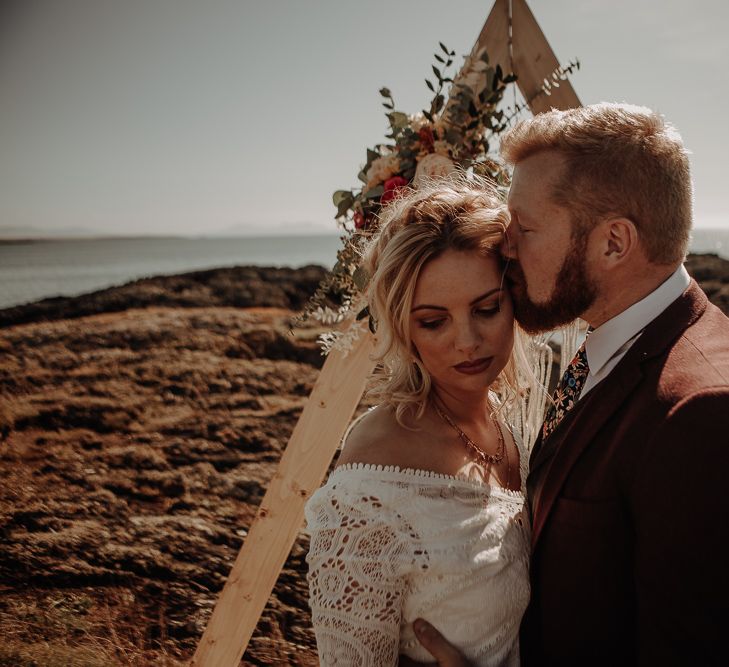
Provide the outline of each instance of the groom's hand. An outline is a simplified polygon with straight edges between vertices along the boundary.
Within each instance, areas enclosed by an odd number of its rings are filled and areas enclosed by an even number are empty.
[[[445,639],[441,633],[430,624],[422,619],[416,619],[413,624],[413,628],[417,638],[426,650],[430,652],[436,660],[437,667],[472,667],[471,663],[452,645]],[[416,667],[424,664],[413,661],[403,656],[399,662],[400,667]]]

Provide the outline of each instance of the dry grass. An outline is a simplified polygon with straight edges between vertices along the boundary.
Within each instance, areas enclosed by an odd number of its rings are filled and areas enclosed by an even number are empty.
[[[0,634],[3,638],[0,648],[0,667],[108,667],[112,665],[136,666],[155,665],[166,667],[177,667],[185,664],[184,656],[175,645],[164,637],[152,639],[143,630],[151,625],[144,619],[134,618],[133,614],[138,613],[133,593],[124,589],[32,591],[5,593],[0,600]]]

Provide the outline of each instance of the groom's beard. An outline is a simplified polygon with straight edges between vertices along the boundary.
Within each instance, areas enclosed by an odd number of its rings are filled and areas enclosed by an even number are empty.
[[[558,273],[552,293],[545,303],[536,303],[528,297],[526,281],[520,263],[510,259],[506,272],[514,307],[515,319],[526,332],[533,334],[544,332],[572,322],[583,314],[595,302],[598,287],[588,274],[585,258],[586,237],[574,239]]]

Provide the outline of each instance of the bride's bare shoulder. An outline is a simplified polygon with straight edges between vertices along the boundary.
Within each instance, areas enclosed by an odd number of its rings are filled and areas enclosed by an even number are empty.
[[[381,405],[370,411],[357,422],[348,435],[336,466],[351,463],[361,463],[375,465],[392,465],[401,467],[410,465],[412,457],[411,449],[418,438],[423,436],[420,429],[415,430],[402,426],[395,417],[395,410],[389,406]]]

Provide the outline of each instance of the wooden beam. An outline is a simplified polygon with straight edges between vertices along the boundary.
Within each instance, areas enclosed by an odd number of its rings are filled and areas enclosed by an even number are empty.
[[[512,71],[509,37],[510,23],[509,0],[496,0],[478,37],[470,54],[475,57],[482,48],[486,48],[491,63],[501,65],[503,70],[507,73]]]
[[[525,0],[511,0],[511,10],[509,0],[497,0],[471,52],[474,56],[484,47],[493,65],[500,64],[505,73],[512,72],[517,75],[517,83],[524,98],[529,104],[530,109],[535,114],[552,108],[565,109],[579,107],[581,104],[569,80],[560,82],[559,88],[553,88],[550,95],[539,94],[545,79],[558,68],[560,64]]]
[[[191,663],[195,666],[214,667],[233,667],[238,665],[303,522],[303,508],[308,497],[322,484],[324,476],[364,390],[366,381],[372,370],[373,337],[365,330],[347,355],[337,350],[330,353],[289,441],[274,477],[270,482],[255,519],[235,562]]]
[[[550,95],[538,94],[545,80],[560,64],[532,13],[524,0],[512,0],[512,50],[514,71],[517,75],[517,83],[525,100],[530,101],[530,109],[534,114],[554,108],[567,109],[582,106],[569,80],[561,81],[558,88],[553,88]]]

